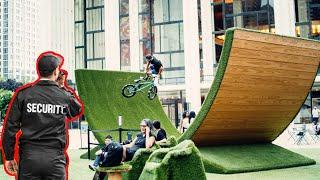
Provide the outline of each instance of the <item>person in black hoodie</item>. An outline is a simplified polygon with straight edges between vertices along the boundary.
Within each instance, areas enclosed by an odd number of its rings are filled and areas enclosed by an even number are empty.
[[[153,124],[155,131],[156,136],[155,139],[156,137],[156,142],[159,143],[161,143],[166,142],[167,138],[166,131],[163,129],[161,127],[160,121],[156,120],[154,122],[153,120]]]

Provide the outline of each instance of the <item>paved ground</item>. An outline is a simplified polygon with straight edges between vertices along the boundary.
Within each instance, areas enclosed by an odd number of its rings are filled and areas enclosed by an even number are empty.
[[[311,158],[315,159],[317,163],[316,165],[291,168],[274,170],[246,173],[226,175],[218,174],[211,174],[207,173],[207,179],[227,179],[246,180],[275,179],[284,180],[288,179],[293,180],[305,180],[320,179],[320,140],[316,143],[313,142],[311,136],[307,134],[306,138],[309,144],[295,145],[292,139],[288,140],[290,136],[287,129],[281,136],[274,141],[274,143],[281,146]],[[69,179],[72,180],[88,180],[92,179],[93,173],[92,171],[88,169],[89,160],[79,159],[80,155],[87,151],[85,150],[78,150],[81,145],[80,136],[80,132],[77,130],[70,132],[70,143],[69,154],[70,158]],[[3,166],[0,166],[0,180],[13,180],[14,178],[7,176],[2,169],[3,169]],[[86,147],[86,135],[83,135],[82,147]],[[292,129],[292,126],[289,126],[289,129]]]

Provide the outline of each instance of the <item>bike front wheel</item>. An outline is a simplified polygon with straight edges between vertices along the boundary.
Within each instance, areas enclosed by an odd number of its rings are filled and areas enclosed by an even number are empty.
[[[157,96],[157,87],[155,86],[153,86],[149,89],[148,93],[148,97],[151,101],[152,100]]]
[[[122,95],[127,98],[133,97],[136,93],[136,87],[134,85],[130,84],[126,85],[122,88]]]

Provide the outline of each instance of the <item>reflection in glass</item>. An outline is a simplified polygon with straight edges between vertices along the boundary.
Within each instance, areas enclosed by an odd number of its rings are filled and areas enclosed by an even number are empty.
[[[87,59],[92,59],[93,57],[93,34],[88,34],[87,37]]]
[[[170,63],[171,65],[170,60],[170,54],[154,54],[155,57],[162,62],[164,68],[170,68]]]
[[[99,69],[97,70],[103,69],[103,61],[101,60],[96,60],[92,61],[88,61],[87,64],[87,68],[90,69]]]
[[[182,7],[182,2],[183,4],[182,0],[172,0],[168,1],[170,2],[170,21],[176,21],[184,19],[182,18],[183,16],[182,8],[176,8],[178,7]]]
[[[130,31],[129,20],[129,16],[125,16],[127,17],[122,17],[120,20],[120,40],[125,40],[130,38],[130,33],[129,29]]]
[[[91,10],[87,10],[87,31],[89,31],[100,30],[101,28],[101,20],[102,22],[101,15],[101,9],[95,9]]]
[[[75,21],[79,21],[83,20],[84,16],[83,18],[84,14],[83,11],[84,7],[83,7],[84,5],[83,0],[75,0],[74,4],[75,8],[74,6],[75,16]]]
[[[161,43],[160,38],[160,27],[162,26],[155,26],[153,27],[154,43],[154,52],[161,52],[160,45],[160,41]]]
[[[148,4],[149,0],[139,0],[139,11],[140,13],[144,12],[148,12],[149,5]]]
[[[179,50],[179,24],[175,23],[176,24],[170,24],[162,25],[161,28],[161,51],[163,52],[168,51],[172,51]]]
[[[168,4],[168,0],[154,0],[154,23],[168,22],[169,20],[169,13]]]
[[[97,58],[103,58],[105,55],[105,47],[104,32],[99,32],[101,33],[95,33],[94,36],[94,57]]]
[[[120,0],[120,15],[122,15],[129,14],[129,0]]]
[[[121,43],[121,63],[120,61],[121,66],[121,70],[122,70],[126,67],[124,66],[130,66],[130,41],[124,41],[122,42]]]
[[[171,55],[171,67],[184,67],[185,63],[184,62],[184,53],[174,53],[172,54]]]
[[[84,44],[84,37],[83,39],[84,33],[84,23],[78,23],[76,24],[75,25],[75,46],[83,46]]]
[[[145,39],[149,39],[151,38],[150,29],[150,19],[148,14],[142,14],[144,15],[140,15],[139,18],[140,34],[140,38]]]
[[[84,67],[84,49],[82,48],[78,48],[77,50],[76,48],[75,55],[75,69],[80,69]]]

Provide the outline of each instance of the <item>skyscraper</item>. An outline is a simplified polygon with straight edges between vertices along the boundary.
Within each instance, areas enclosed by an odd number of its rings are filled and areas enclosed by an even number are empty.
[[[64,63],[63,68],[69,71],[68,79],[74,80],[74,74],[73,72],[75,64],[74,55],[75,54],[74,49],[74,3],[72,0],[39,0],[40,6],[40,27],[40,34],[39,38],[40,40],[40,44],[39,51],[41,52],[51,50],[49,51],[54,51],[64,56],[65,60]]]
[[[34,0],[19,0],[13,1],[5,0],[1,0],[1,17],[2,15],[1,24],[2,35],[1,40],[1,52],[2,50],[1,65],[2,65],[1,76],[5,79],[15,79],[18,81],[26,82],[30,81],[35,78],[35,61],[36,53],[39,43],[37,36],[39,29],[37,26],[39,23],[39,10],[39,5],[38,1]]]
[[[35,68],[36,57],[43,51],[54,51],[61,54],[65,57],[65,63],[64,68],[71,72],[73,71],[74,63],[74,50],[73,7],[73,1],[57,0],[0,0],[1,7],[0,28],[0,50],[1,76],[5,79],[15,79],[22,82],[28,82],[34,80],[37,76]],[[73,73],[70,73],[69,78],[73,79]]]

